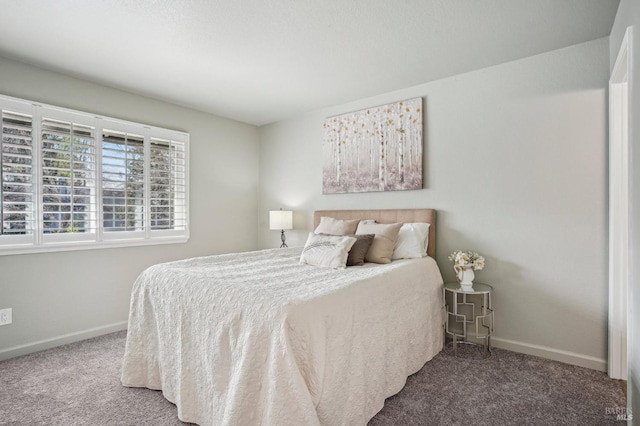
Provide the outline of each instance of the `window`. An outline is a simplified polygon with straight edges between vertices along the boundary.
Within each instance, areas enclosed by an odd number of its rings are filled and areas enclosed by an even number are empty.
[[[184,229],[187,221],[186,212],[186,156],[184,144],[171,140],[151,138],[150,151],[150,224],[152,231]]]
[[[102,219],[105,233],[142,233],[145,229],[145,222],[144,211],[145,197],[144,136],[136,134],[104,129],[102,139],[102,198],[103,206]]]
[[[0,108],[2,123],[2,141],[0,145],[0,217],[2,221],[0,232],[0,255],[39,251],[180,242],[188,240],[188,134],[49,106],[35,105],[31,102],[0,96]]]
[[[10,244],[30,241],[36,226],[34,218],[33,197],[34,188],[33,173],[33,162],[32,115],[24,112],[24,108],[15,108],[11,110],[2,110],[2,141],[0,145],[0,159],[2,170],[0,177],[0,193],[1,197],[0,212],[3,226],[0,230],[0,238]]]
[[[79,240],[95,240],[97,231],[96,166],[95,119],[65,114],[46,108],[41,108],[42,116],[40,120],[40,184],[40,201],[42,224],[42,242],[48,242]]]

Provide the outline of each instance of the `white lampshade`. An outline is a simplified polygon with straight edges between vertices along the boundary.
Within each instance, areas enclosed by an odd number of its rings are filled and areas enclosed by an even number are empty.
[[[276,210],[278,211],[270,211],[270,222],[269,222],[271,230],[288,230],[293,229],[292,224],[293,226],[292,215],[292,211]]]

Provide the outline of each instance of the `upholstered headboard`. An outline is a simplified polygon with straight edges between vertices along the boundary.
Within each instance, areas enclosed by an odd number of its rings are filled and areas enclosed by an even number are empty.
[[[319,225],[321,216],[326,216],[338,219],[358,219],[362,220],[369,219],[375,220],[379,223],[395,223],[400,222],[404,223],[417,222],[429,223],[429,242],[427,248],[427,254],[431,257],[435,258],[436,252],[436,209],[383,209],[381,210],[322,210],[314,211],[314,229]]]

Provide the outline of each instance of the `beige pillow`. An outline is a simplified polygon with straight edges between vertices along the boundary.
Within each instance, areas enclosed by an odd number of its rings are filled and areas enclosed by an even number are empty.
[[[374,239],[365,257],[366,262],[381,263],[390,263],[394,248],[402,223],[384,224],[380,224],[372,222],[360,222],[356,230],[356,234],[375,234]]]
[[[342,235],[355,234],[359,221],[358,219],[352,220],[345,220],[335,219],[331,217],[326,217],[322,216],[319,224],[315,231],[314,230],[315,234]]]

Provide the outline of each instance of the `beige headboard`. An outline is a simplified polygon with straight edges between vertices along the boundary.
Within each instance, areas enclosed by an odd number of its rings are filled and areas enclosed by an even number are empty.
[[[395,223],[400,222],[404,223],[415,222],[424,222],[430,224],[429,231],[429,240],[427,248],[427,254],[431,257],[435,258],[436,252],[436,209],[383,209],[381,210],[324,210],[314,211],[314,229],[318,226],[321,216],[327,216],[339,219],[370,219],[375,220],[380,223]]]

